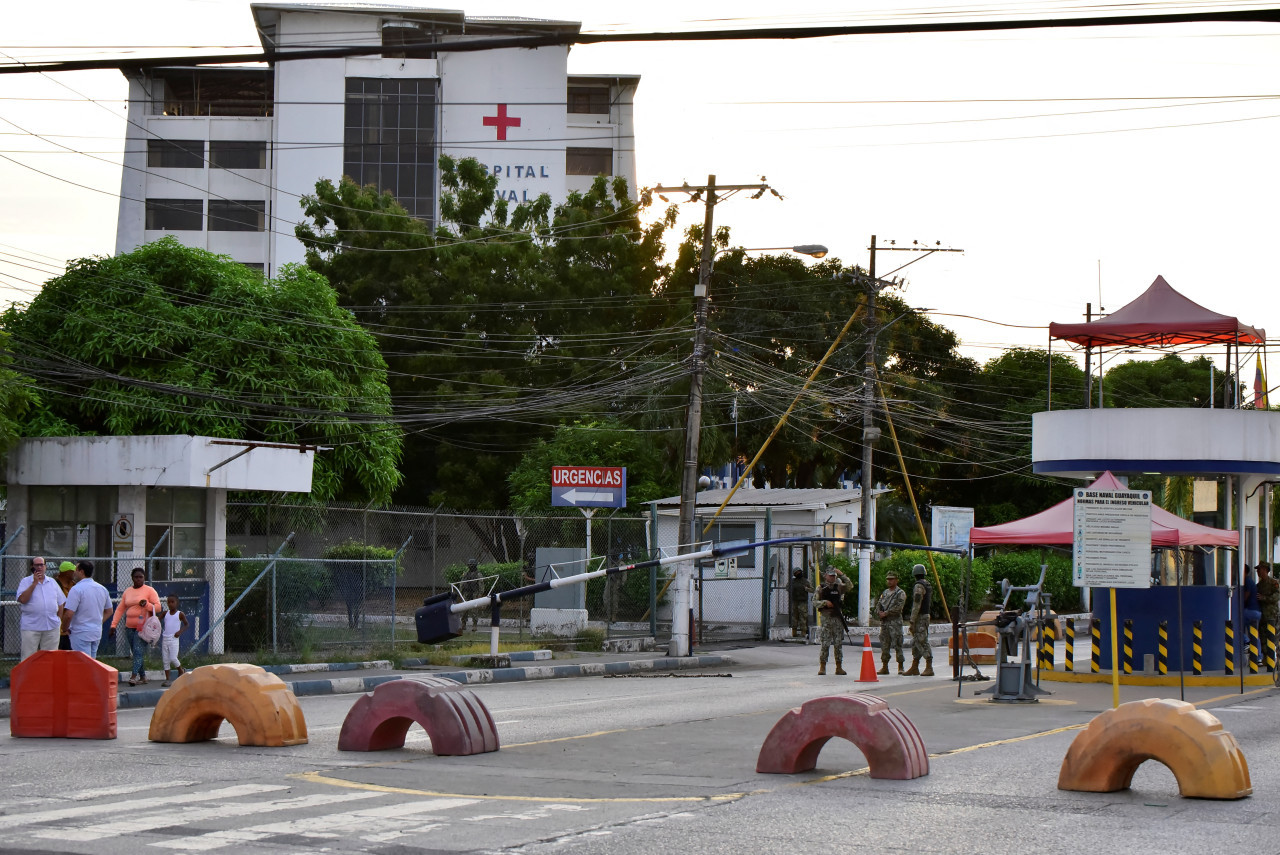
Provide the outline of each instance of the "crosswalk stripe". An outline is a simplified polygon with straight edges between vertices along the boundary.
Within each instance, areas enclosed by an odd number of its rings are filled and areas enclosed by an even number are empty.
[[[221,803],[186,811],[166,811],[155,813],[139,813],[137,808],[124,807],[125,818],[83,827],[67,827],[36,832],[33,836],[38,838],[85,842],[126,835],[131,835],[166,827],[183,826],[201,821],[315,807],[367,797],[385,797],[382,793],[321,793],[311,795],[278,799],[270,801],[254,801],[234,803]]]
[[[0,831],[6,831],[16,826],[58,821],[82,819],[93,815],[137,810],[138,804],[129,802],[113,802],[102,804],[82,804],[43,811],[6,815],[0,818]],[[144,804],[147,809],[164,806],[188,804],[224,798],[234,798],[290,789],[288,785],[245,784],[198,793],[186,793],[148,798]]]
[[[276,835],[287,834],[323,839],[354,836],[363,831],[378,831],[381,835],[398,834],[414,830],[428,830],[439,823],[424,823],[421,814],[430,814],[481,802],[477,799],[438,798],[419,801],[374,807],[329,815],[279,821],[238,829],[231,829],[156,842],[151,846],[191,852],[205,852],[235,844],[256,841]]]

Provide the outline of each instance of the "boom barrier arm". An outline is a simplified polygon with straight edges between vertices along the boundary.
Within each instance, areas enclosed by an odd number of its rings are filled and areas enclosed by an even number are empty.
[[[419,643],[437,643],[461,635],[461,619],[457,616],[470,610],[487,607],[497,612],[502,603],[519,599],[557,588],[581,584],[597,578],[668,565],[691,565],[694,561],[734,556],[760,547],[797,543],[829,542],[905,548],[961,555],[967,554],[965,549],[934,547],[850,538],[806,537],[788,537],[759,541],[735,541],[712,545],[699,550],[562,577],[454,603],[451,592],[445,592],[426,599],[414,615]],[[676,612],[689,608],[682,582],[678,577],[676,584]],[[674,651],[675,655],[687,655],[687,635],[685,649]],[[673,640],[673,647],[681,643]],[[679,634],[673,626],[673,635]]]

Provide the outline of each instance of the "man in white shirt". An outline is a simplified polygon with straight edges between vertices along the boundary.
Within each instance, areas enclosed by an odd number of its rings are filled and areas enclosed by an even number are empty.
[[[21,659],[24,660],[39,650],[57,650],[60,627],[60,610],[66,600],[59,585],[46,575],[45,559],[37,556],[32,561],[32,574],[20,581],[16,590],[16,598],[20,606]]]
[[[93,579],[94,565],[88,561],[82,561],[75,567],[75,583],[67,597],[62,614],[62,626],[69,634],[72,650],[81,652],[95,658],[101,640],[103,623],[111,618],[112,604],[107,589]]]

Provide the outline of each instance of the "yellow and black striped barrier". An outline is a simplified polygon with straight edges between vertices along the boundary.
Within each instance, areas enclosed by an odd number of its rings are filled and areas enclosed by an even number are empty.
[[[1101,638],[1100,619],[1091,619],[1091,626],[1090,630],[1091,638],[1091,660],[1090,669],[1091,673],[1100,673]]]
[[[1167,621],[1161,621],[1158,626],[1158,638],[1156,662],[1157,673],[1165,676],[1168,672],[1167,662],[1168,658],[1168,626]]]
[[[1074,672],[1074,647],[1075,625],[1074,619],[1068,618],[1065,621],[1064,645],[1065,661],[1065,670],[1068,672]]]
[[[1054,666],[1056,634],[1056,621],[1050,620],[1044,624],[1042,631],[1041,658],[1041,667],[1046,670],[1053,670]]]
[[[1247,624],[1249,633],[1249,645],[1248,668],[1248,673],[1258,673],[1258,669],[1260,648],[1258,636],[1258,627],[1251,622]]]
[[[1203,641],[1203,635],[1202,622],[1198,620],[1193,622],[1192,674],[1199,677],[1202,673]]]
[[[1264,645],[1266,668],[1268,672],[1274,673],[1276,669],[1276,628],[1274,624],[1270,623],[1264,623]]]
[[[1127,675],[1133,673],[1133,624],[1132,619],[1126,619],[1123,623],[1123,650],[1122,655],[1123,669],[1123,673]]]
[[[1234,665],[1235,661],[1234,648],[1234,632],[1232,619],[1225,620],[1225,666],[1225,675],[1233,675],[1235,671]]]

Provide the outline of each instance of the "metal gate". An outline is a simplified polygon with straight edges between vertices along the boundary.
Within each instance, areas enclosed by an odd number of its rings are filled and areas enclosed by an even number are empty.
[[[795,569],[801,569],[806,580],[813,582],[812,547],[808,544],[789,544],[775,548],[771,554],[770,563],[772,567],[771,578],[772,626],[781,630],[790,627],[790,593],[789,584]],[[805,606],[809,615],[808,625],[812,627],[815,623],[811,596]],[[798,536],[789,533],[779,536]]]
[[[761,622],[763,611],[762,599],[767,593],[769,581],[754,559],[755,551],[745,554],[749,560],[743,561],[739,558],[720,559],[713,561],[698,562],[695,575],[695,614],[698,643],[710,643],[741,640],[760,640],[763,636]]]

